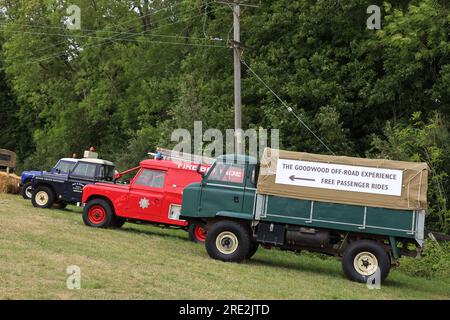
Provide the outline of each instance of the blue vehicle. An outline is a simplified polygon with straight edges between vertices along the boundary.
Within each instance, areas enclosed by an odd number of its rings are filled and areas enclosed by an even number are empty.
[[[50,208],[55,207],[61,209],[65,208],[69,204],[77,204],[81,203],[83,189],[86,185],[98,182],[109,182],[113,183],[116,172],[114,163],[105,160],[88,158],[78,160],[78,161],[68,174],[56,173],[46,173],[33,177],[31,186],[32,190],[31,201],[34,207],[41,208]]]
[[[34,177],[49,173],[45,171],[24,171],[21,176],[21,182],[20,187],[23,198],[29,200],[32,196],[32,180]],[[68,174],[75,166],[79,159],[67,158],[62,158],[57,163],[50,171],[51,174]]]

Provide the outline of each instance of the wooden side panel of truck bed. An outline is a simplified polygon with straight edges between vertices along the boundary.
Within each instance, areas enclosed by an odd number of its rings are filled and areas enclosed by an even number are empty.
[[[353,232],[373,234],[406,238],[415,238],[419,240],[424,237],[422,227],[425,213],[421,211],[388,209],[382,208],[340,204],[306,200],[294,199],[276,196],[258,195],[256,200],[255,213],[255,219],[261,221],[305,226],[310,227],[325,228]]]

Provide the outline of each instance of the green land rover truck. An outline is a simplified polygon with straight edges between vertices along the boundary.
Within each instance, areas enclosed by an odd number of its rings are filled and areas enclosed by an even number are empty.
[[[259,164],[254,158],[241,155],[226,155],[219,157],[200,182],[189,185],[183,192],[181,218],[191,222],[206,224],[208,230],[205,244],[209,257],[228,262],[239,262],[252,257],[260,245],[265,248],[277,247],[283,250],[317,252],[332,255],[342,260],[343,271],[350,280],[367,282],[378,277],[379,281],[384,280],[401,255],[416,256],[423,252],[428,170],[427,164],[379,159],[368,159],[310,154],[266,148]]]

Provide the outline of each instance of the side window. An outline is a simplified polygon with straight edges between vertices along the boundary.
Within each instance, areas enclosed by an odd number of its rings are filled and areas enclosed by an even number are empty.
[[[105,177],[105,168],[104,166],[100,166],[99,171],[98,177],[104,179]]]
[[[75,176],[79,176],[83,177],[94,178],[95,176],[96,166],[95,164],[83,163],[79,163],[75,168],[72,174]]]
[[[208,177],[208,181],[226,182],[231,183],[243,184],[244,180],[244,165],[234,164],[221,163],[217,163],[212,170]]]
[[[136,185],[157,188],[163,188],[166,175],[166,172],[162,171],[146,169],[144,169],[136,180],[134,184]]]
[[[101,166],[99,170],[99,177],[103,179],[110,180],[112,180],[114,175],[114,170],[115,168],[111,166]]]

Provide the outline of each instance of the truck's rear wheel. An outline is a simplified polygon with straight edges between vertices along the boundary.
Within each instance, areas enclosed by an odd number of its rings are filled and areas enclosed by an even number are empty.
[[[88,226],[100,228],[106,228],[110,226],[114,216],[112,209],[108,202],[104,200],[100,199],[96,199],[88,202],[85,207],[83,211],[83,222]]]
[[[33,192],[32,191],[32,182],[30,181],[26,183],[22,186],[21,193],[22,197],[27,200],[30,200],[32,197]]]
[[[53,191],[49,188],[44,186],[41,186],[36,188],[33,192],[31,200],[34,207],[41,208],[50,208],[53,206],[54,202],[54,195]]]
[[[354,242],[349,245],[344,254],[342,261],[343,270],[345,274],[350,280],[366,283],[369,278],[372,277],[379,269],[380,275],[380,282],[383,282],[386,278],[390,270],[390,259],[388,254],[384,248],[376,242],[367,240],[360,240]]]
[[[193,242],[200,243],[204,243],[206,239],[206,234],[207,234],[205,225],[201,223],[191,223],[189,226],[188,234],[189,232],[189,237]]]
[[[207,233],[205,245],[208,253],[211,258],[227,262],[239,262],[245,260],[250,251],[251,241],[251,237],[247,228],[241,224],[233,221],[227,221],[223,220],[216,223],[209,228]]]

